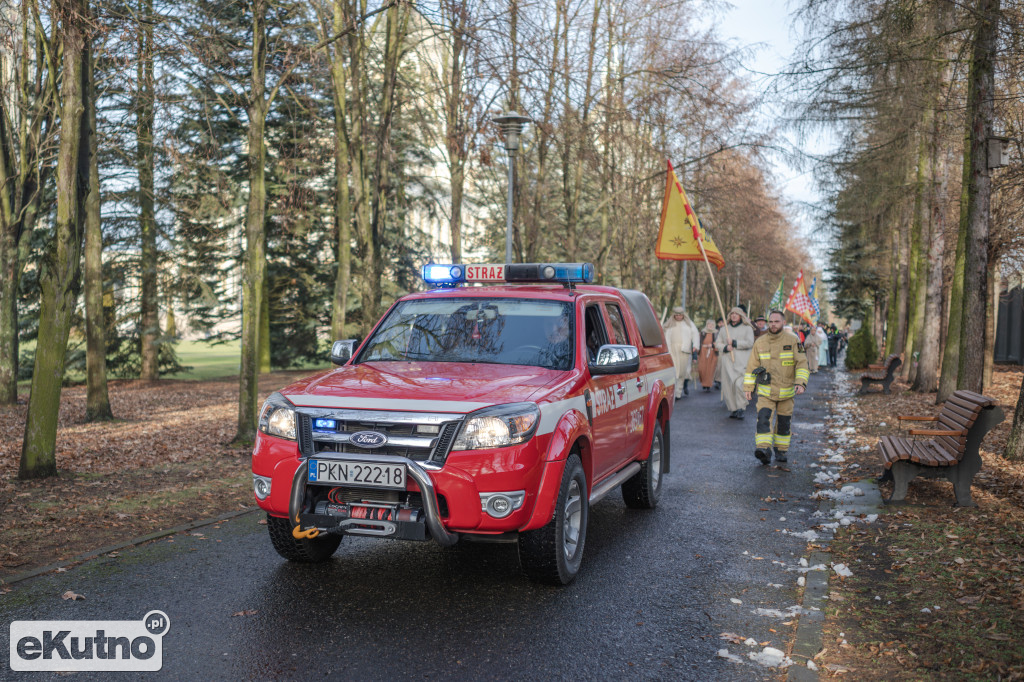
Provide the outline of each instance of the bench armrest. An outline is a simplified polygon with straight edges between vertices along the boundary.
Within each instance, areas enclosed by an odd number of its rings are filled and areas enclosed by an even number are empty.
[[[898,420],[915,421],[935,422],[939,418],[935,417],[924,416],[904,415],[897,415]]]
[[[910,435],[933,436],[944,436],[957,437],[964,436],[968,433],[966,429],[958,430],[946,430],[924,429],[912,429],[908,431]]]

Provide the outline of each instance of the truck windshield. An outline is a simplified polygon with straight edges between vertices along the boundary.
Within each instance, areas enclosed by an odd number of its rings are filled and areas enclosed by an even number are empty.
[[[566,371],[573,366],[575,333],[571,304],[557,301],[491,298],[481,299],[454,298],[404,301],[397,304],[368,341],[356,362],[389,361],[407,361],[485,363],[535,366]]]

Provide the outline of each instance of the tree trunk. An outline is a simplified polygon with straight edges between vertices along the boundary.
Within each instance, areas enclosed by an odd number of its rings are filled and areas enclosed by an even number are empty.
[[[898,301],[899,292],[902,288],[899,277],[899,230],[892,230],[891,234],[892,246],[892,253],[896,256],[892,260],[890,270],[890,284],[888,288],[889,296],[887,307],[887,316],[885,346],[885,354],[899,353],[896,349],[897,345],[898,313],[899,308]]]
[[[447,0],[441,3],[441,8],[448,21],[450,34],[450,56],[446,53],[443,59],[449,60],[441,76],[444,93],[445,121],[445,136],[451,188],[451,211],[449,221],[451,243],[450,247],[452,263],[462,263],[462,211],[464,199],[465,175],[468,136],[464,84],[467,45],[465,39],[468,21],[468,8],[460,0]]]
[[[263,279],[262,287],[261,304],[260,325],[258,333],[258,346],[259,358],[258,373],[269,373],[271,369],[270,336],[270,328],[269,321],[270,317],[269,308],[269,278],[265,273]]]
[[[95,85],[92,59],[90,54],[87,63],[87,117],[90,132],[88,140],[90,150],[88,195],[86,201],[84,275],[84,298],[86,322],[87,348],[86,353],[87,379],[86,422],[114,419],[109,400],[106,372],[106,330],[103,305],[102,231],[101,226],[101,201],[97,150]]]
[[[969,145],[971,157],[971,166],[967,192],[967,224],[964,265],[963,317],[957,387],[981,393],[983,389],[984,358],[988,284],[989,226],[991,215],[991,182],[987,159],[987,139],[991,137],[994,114],[994,61],[1000,4],[999,0],[978,0],[976,14],[978,22],[975,32],[968,91],[967,116],[970,126]]]
[[[897,273],[895,323],[895,329],[893,347],[888,353],[904,354],[906,350],[909,290],[909,232],[903,220],[900,230],[901,234],[907,234],[906,238],[900,239]],[[903,362],[910,362],[910,357],[905,357]]]
[[[39,164],[40,152],[48,146],[46,138],[52,129],[53,106],[44,103],[52,101],[50,86],[39,89],[30,87],[29,71],[33,56],[29,38],[30,34],[29,2],[20,2],[19,31],[21,53],[14,69],[0,73],[0,91],[6,94],[0,98],[0,405],[11,405],[17,403],[17,381],[19,372],[18,313],[17,306],[20,280],[38,209],[38,188],[45,180],[50,163]],[[6,80],[9,74],[14,76],[14,82]]]
[[[84,0],[63,0],[54,7],[62,20],[62,58],[60,138],[57,160],[56,196],[57,203],[53,237],[47,247],[41,263],[40,278],[41,300],[39,318],[39,335],[19,470],[19,479],[39,478],[56,475],[55,446],[67,341],[80,285],[82,248],[84,233],[84,207],[89,175],[89,124],[85,114],[85,99],[88,93],[84,63],[90,49],[86,32],[89,25],[88,10]]]
[[[387,14],[383,77],[383,90],[377,114],[379,123],[376,137],[377,143],[374,165],[374,189],[372,197],[372,208],[366,252],[364,258],[363,325],[364,337],[378,320],[381,295],[381,278],[383,274],[383,259],[381,254],[387,214],[387,199],[390,188],[390,162],[391,148],[390,139],[395,106],[395,93],[400,57],[400,47],[405,35],[409,13],[395,5],[388,9]]]
[[[547,183],[549,171],[548,160],[552,138],[550,133],[552,126],[552,113],[558,68],[561,28],[567,0],[556,0],[556,18],[554,28],[551,34],[551,45],[550,59],[545,70],[547,78],[542,100],[542,115],[536,123],[536,182],[533,192],[533,201],[529,211],[516,211],[515,215],[520,219],[512,224],[517,230],[517,223],[522,223],[522,241],[520,251],[523,261],[534,262],[540,259],[540,255],[545,247],[543,228],[551,229],[550,222],[542,219],[545,213],[548,190]],[[527,163],[521,163],[517,169],[518,175],[529,176],[523,170]],[[516,179],[515,184],[517,190],[523,190],[523,183]],[[520,156],[525,160],[526,156],[521,149]]]
[[[263,306],[263,283],[266,265],[266,244],[265,221],[266,204],[264,131],[267,111],[267,102],[265,97],[266,23],[267,0],[256,0],[253,4],[252,70],[248,109],[248,162],[249,194],[246,211],[245,230],[246,247],[243,262],[242,287],[241,360],[240,366],[238,424],[234,444],[249,445],[255,439],[258,402],[259,333],[261,327]]]
[[[921,332],[923,326],[927,292],[926,287],[928,262],[924,253],[928,246],[931,187],[933,179],[931,143],[934,114],[934,110],[928,106],[923,113],[918,145],[917,179],[913,223],[911,239],[910,290],[909,303],[907,353],[902,369],[904,381],[911,383],[916,380],[917,365],[922,345]]]
[[[928,244],[926,298],[922,334],[922,343],[916,378],[912,389],[919,392],[929,392],[937,390],[943,297],[943,258],[946,226],[945,215],[949,183],[949,160],[948,151],[942,148],[943,143],[940,139],[941,128],[936,121],[934,128],[935,149],[935,181],[929,194],[930,211]]]
[[[331,78],[334,101],[335,149],[335,226],[337,241],[337,266],[332,309],[332,341],[346,338],[345,331],[349,285],[351,277],[351,209],[349,189],[350,169],[347,95],[346,91],[348,75],[346,71],[344,51],[340,44],[334,47],[331,64]],[[333,29],[337,35],[349,24],[349,17],[344,0],[333,0]]]
[[[989,264],[988,281],[988,301],[985,328],[985,337],[983,375],[983,394],[991,390],[994,366],[994,352],[997,328],[999,303],[1000,273],[997,262],[994,258]]]
[[[155,116],[155,92],[153,62],[153,9],[152,0],[140,0],[139,7],[138,38],[139,60],[137,67],[138,93],[136,104],[137,110],[137,137],[136,162],[139,181],[138,199],[140,214],[141,256],[140,268],[141,280],[140,323],[141,355],[140,379],[152,381],[159,378],[159,330],[157,275],[158,265],[157,242],[157,231],[154,203],[154,158],[153,135]]]
[[[949,290],[949,308],[938,393],[936,397],[936,404],[944,403],[956,389],[959,368],[960,342],[963,325],[964,253],[966,240],[965,221],[961,219],[952,278]],[[965,178],[969,173],[969,159],[965,159],[963,174]],[[964,182],[962,195],[967,190]]]
[[[361,268],[359,288],[361,312],[360,333],[365,337],[369,331],[367,307],[372,305],[367,300],[367,282],[372,276],[369,264],[372,259],[371,253],[375,248],[372,239],[370,224],[370,209],[371,195],[367,151],[368,130],[370,126],[367,113],[369,87],[365,60],[366,46],[366,35],[364,26],[361,22],[358,28],[349,35],[349,50],[351,109],[351,134],[348,141],[352,184],[353,210],[356,228],[356,239]],[[357,14],[354,9],[349,15]]]
[[[17,401],[18,347],[18,319],[17,308],[20,273],[18,242],[20,224],[8,224],[5,216],[4,224],[0,225],[0,405],[14,405]]]
[[[1024,379],[1022,379],[1018,400],[1016,406],[1013,422],[1004,453],[1005,458],[1015,461],[1019,461],[1024,460]]]

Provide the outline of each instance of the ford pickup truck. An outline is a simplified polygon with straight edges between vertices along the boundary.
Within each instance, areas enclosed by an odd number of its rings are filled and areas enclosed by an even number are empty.
[[[261,409],[252,462],[255,499],[266,513],[270,540],[281,557],[301,563],[329,560],[345,535],[433,542],[448,546],[467,541],[515,541],[526,576],[541,582],[569,584],[582,564],[590,506],[618,488],[629,508],[654,509],[670,466],[669,424],[673,405],[674,370],[658,318],[642,292],[594,285],[592,264],[425,265],[422,274],[432,290],[406,295],[394,303],[363,342],[336,341],[330,355],[337,368],[300,380],[271,395]]]

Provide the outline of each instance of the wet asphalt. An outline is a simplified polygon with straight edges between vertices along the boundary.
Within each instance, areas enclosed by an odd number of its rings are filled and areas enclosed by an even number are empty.
[[[259,514],[253,513],[18,584],[0,600],[0,652],[9,652],[9,623],[16,620],[136,620],[154,608],[168,614],[171,628],[163,638],[163,667],[159,673],[119,673],[119,679],[149,678],[231,680],[292,679],[602,679],[727,680],[780,679],[779,671],[717,657],[722,647],[741,657],[759,649],[723,642],[719,633],[732,632],[786,650],[794,628],[777,615],[756,615],[757,608],[783,610],[799,603],[798,573],[785,569],[806,554],[806,541],[781,531],[803,532],[813,525],[812,456],[824,440],[825,397],[832,377],[825,369],[812,377],[809,391],[797,399],[789,470],[761,466],[753,457],[755,411],[751,404],[744,420],[732,420],[718,393],[695,390],[677,402],[672,422],[672,473],[665,477],[660,505],[653,511],[628,510],[616,492],[592,507],[581,574],[571,586],[560,588],[535,585],[520,575],[515,545],[483,545],[454,555],[430,543],[347,538],[329,563],[314,566],[290,564],[274,553]],[[51,679],[55,673],[13,673],[7,653],[2,653],[1,679]],[[77,673],[73,679],[108,679],[110,673]],[[86,597],[79,602],[60,599],[68,589]]]

